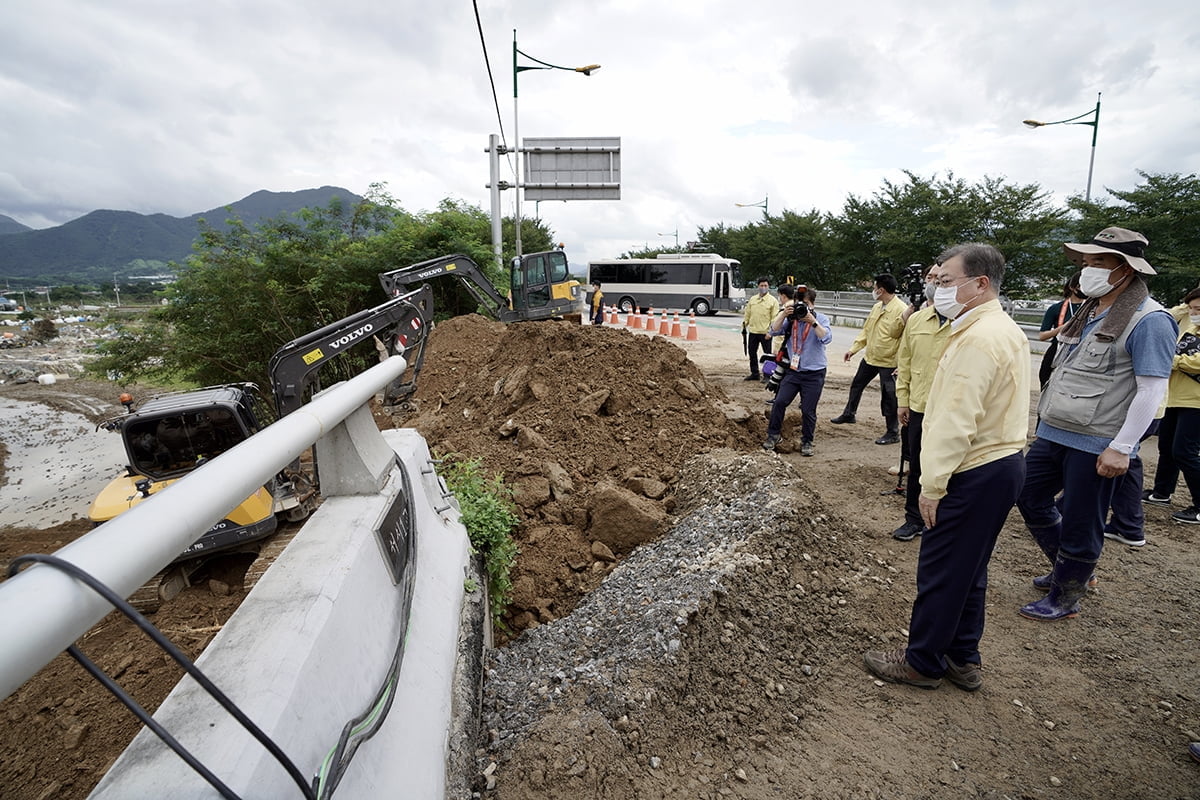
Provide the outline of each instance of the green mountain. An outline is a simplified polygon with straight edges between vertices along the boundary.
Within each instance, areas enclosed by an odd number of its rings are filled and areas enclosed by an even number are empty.
[[[214,227],[219,227],[232,217],[251,225],[258,221],[294,213],[306,207],[324,207],[336,196],[349,205],[362,199],[344,188],[326,186],[321,188],[290,192],[259,191],[228,205],[182,218],[161,214],[146,215],[128,211],[98,210],[54,228],[32,230],[5,216],[0,219],[0,277],[37,279],[49,282],[87,282],[92,279],[111,280],[113,273],[135,262],[179,262],[187,257],[198,234],[201,218]]]
[[[0,215],[0,235],[19,233],[32,230],[32,229],[5,215]]]

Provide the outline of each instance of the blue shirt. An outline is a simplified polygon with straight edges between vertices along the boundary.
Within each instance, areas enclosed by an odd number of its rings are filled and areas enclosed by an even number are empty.
[[[1130,333],[1126,341],[1126,351],[1131,356],[1135,375],[1154,377],[1170,377],[1175,351],[1174,344],[1178,337],[1178,328],[1170,314],[1154,312],[1146,315]],[[1112,437],[1092,436],[1064,430],[1052,426],[1040,420],[1036,429],[1036,437],[1085,452],[1101,454],[1111,441]],[[1085,325],[1081,335],[1081,342],[1107,314],[1107,310]],[[1137,454],[1136,446],[1132,455]]]
[[[827,368],[826,346],[832,342],[833,337],[830,320],[827,316],[817,311],[812,311],[819,324],[825,331],[825,336],[819,338],[815,333],[812,326],[806,323],[795,326],[790,318],[786,319],[780,329],[770,331],[771,336],[784,336],[784,348],[790,356],[799,353],[799,371],[810,371],[823,370]]]

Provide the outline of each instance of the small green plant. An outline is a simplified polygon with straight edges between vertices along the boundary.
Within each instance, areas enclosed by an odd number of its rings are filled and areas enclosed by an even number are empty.
[[[441,471],[448,487],[457,497],[462,513],[462,520],[474,550],[483,556],[487,576],[491,617],[498,625],[511,597],[512,587],[510,572],[520,549],[511,535],[519,521],[511,500],[512,491],[503,483],[501,475],[486,476],[480,458],[459,460],[448,460],[443,463]]]

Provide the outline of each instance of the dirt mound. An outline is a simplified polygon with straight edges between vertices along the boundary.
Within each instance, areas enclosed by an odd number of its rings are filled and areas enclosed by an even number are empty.
[[[638,336],[624,330],[549,322],[503,325],[472,315],[450,319],[434,329],[414,400],[415,411],[392,418],[396,426],[416,427],[441,453],[480,458],[489,470],[501,473],[513,488],[522,523],[516,537],[523,551],[513,575],[514,594],[508,622],[517,631],[566,615],[622,557],[664,532],[674,507],[678,468],[689,456],[721,447],[744,449],[754,441],[737,419],[746,416],[687,359],[687,353],[663,337]]]

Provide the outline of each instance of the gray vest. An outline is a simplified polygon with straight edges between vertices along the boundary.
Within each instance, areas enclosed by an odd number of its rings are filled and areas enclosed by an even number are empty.
[[[1126,349],[1127,339],[1136,326],[1146,315],[1164,310],[1154,299],[1147,299],[1133,315],[1121,335],[1111,342],[1097,340],[1096,334],[1102,326],[1097,324],[1074,349],[1060,348],[1055,359],[1052,375],[1039,400],[1038,413],[1041,419],[1053,427],[1080,434],[1112,438],[1120,431],[1136,391],[1136,384],[1132,360]]]

